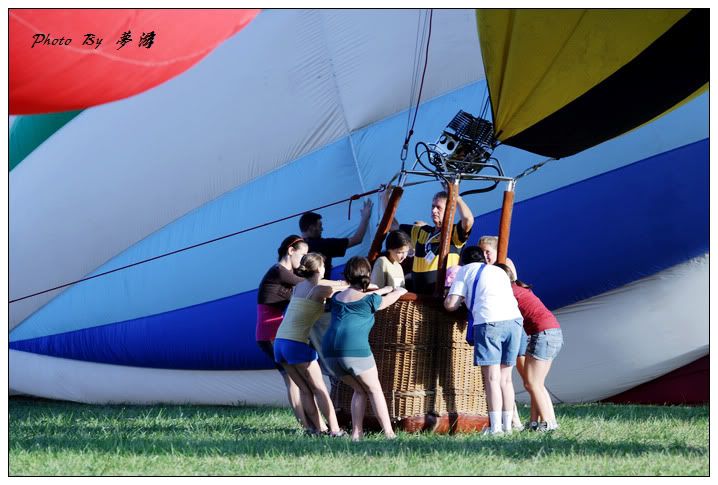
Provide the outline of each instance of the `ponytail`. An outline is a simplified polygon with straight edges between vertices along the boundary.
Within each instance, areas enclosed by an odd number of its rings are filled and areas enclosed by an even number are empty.
[[[298,268],[294,270],[296,275],[303,278],[309,278],[320,271],[318,269],[324,265],[324,256],[318,253],[308,253],[302,257],[302,259]]]
[[[370,284],[372,267],[367,258],[361,257],[353,257],[345,264],[344,275],[344,279],[352,286],[356,286],[365,292]]]

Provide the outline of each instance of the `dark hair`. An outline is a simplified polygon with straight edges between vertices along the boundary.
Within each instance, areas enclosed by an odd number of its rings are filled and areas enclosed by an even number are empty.
[[[306,212],[300,217],[299,222],[299,227],[302,232],[307,231],[311,226],[315,225],[318,221],[322,219],[322,216],[316,213],[312,212]]]
[[[442,198],[443,199],[447,199],[448,201],[448,193],[445,191],[443,190],[438,192],[433,196],[432,201],[438,199]]]
[[[392,250],[399,249],[405,247],[411,247],[411,240],[410,236],[403,231],[399,230],[395,230],[388,233],[386,240],[386,250]]]
[[[304,278],[308,278],[317,273],[318,273],[319,269],[324,263],[324,257],[322,254],[313,252],[307,254],[303,256],[299,267],[294,271],[297,276]]]
[[[370,283],[372,268],[367,258],[355,256],[349,259],[346,264],[344,270],[344,279],[352,286],[359,286],[365,292]]]
[[[516,277],[511,269],[508,265],[501,263],[495,263],[494,265],[504,270],[508,276],[511,282],[516,284],[518,286],[529,289],[533,286],[516,279]]]
[[[280,260],[288,254],[288,250],[290,247],[296,250],[299,249],[302,244],[307,244],[301,236],[295,235],[290,235],[284,239],[277,250],[278,254],[278,258]]]
[[[473,263],[487,263],[483,251],[477,246],[468,246],[463,249],[460,260],[461,266]]]

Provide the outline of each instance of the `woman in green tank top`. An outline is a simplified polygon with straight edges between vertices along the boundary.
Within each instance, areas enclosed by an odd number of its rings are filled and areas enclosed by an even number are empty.
[[[322,347],[325,365],[346,384],[351,386],[354,391],[351,404],[352,426],[352,440],[359,441],[363,436],[363,421],[368,397],[387,438],[394,439],[395,435],[391,425],[387,404],[379,381],[377,369],[368,340],[369,333],[374,324],[374,313],[396,302],[408,290],[389,286],[372,291],[367,291],[370,283],[371,266],[367,258],[353,257],[347,262],[344,272],[345,280],[350,284],[349,288],[337,294],[331,299],[332,321],[322,341]]]

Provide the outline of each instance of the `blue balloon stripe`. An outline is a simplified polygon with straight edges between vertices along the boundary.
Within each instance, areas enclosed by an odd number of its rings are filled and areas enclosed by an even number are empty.
[[[708,140],[703,140],[517,203],[514,209],[509,252],[522,280],[532,283],[537,293],[549,308],[555,309],[622,286],[708,252],[709,232]],[[11,342],[10,349],[79,360],[131,366],[180,369],[225,370],[269,369],[273,365],[256,346],[254,339],[256,294],[255,290],[172,311],[92,328]],[[470,242],[475,244],[481,235],[497,233],[500,210],[477,217]],[[333,274],[342,274],[340,265]]]
[[[533,284],[537,293],[549,308],[556,309],[617,288],[708,252],[709,248],[709,140],[702,140],[590,178],[518,203],[514,207],[508,253],[517,268],[521,280]],[[470,241],[475,245],[481,235],[498,233],[500,209],[476,218]]]

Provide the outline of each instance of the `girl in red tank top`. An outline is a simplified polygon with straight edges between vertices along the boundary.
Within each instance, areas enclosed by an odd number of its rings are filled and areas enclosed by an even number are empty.
[[[563,345],[563,338],[559,323],[555,316],[531,290],[530,286],[516,279],[510,268],[503,264],[496,264],[505,271],[511,280],[513,293],[518,303],[519,309],[524,319],[524,329],[528,337],[528,344],[526,348],[526,357],[523,376],[524,386],[531,396],[531,421],[529,425],[530,430],[549,431],[558,428],[550,395],[545,387],[545,380],[554,359]]]

